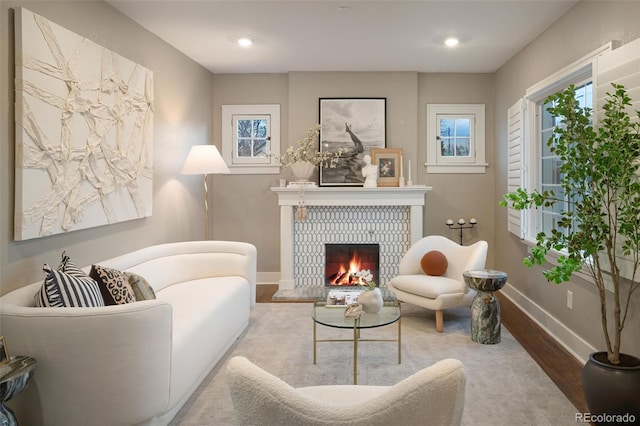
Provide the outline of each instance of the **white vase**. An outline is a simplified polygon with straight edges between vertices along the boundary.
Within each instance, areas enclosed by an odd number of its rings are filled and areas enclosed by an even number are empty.
[[[358,298],[358,303],[361,303],[363,307],[363,311],[369,313],[375,313],[379,312],[382,308],[384,303],[382,294],[379,288],[375,288],[374,290],[366,291],[361,292]]]
[[[307,161],[298,161],[290,165],[292,173],[295,177],[297,181],[301,181],[305,182],[309,180],[313,173],[316,166],[312,163]]]

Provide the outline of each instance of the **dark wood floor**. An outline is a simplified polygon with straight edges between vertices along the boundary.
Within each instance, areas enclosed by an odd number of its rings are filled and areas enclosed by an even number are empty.
[[[497,293],[500,302],[502,323],[506,328],[546,373],[576,408],[577,412],[585,413],[589,411],[583,396],[581,381],[582,364],[578,361],[517,307],[506,298]],[[257,286],[257,303],[270,303],[273,295],[278,288],[278,284]]]

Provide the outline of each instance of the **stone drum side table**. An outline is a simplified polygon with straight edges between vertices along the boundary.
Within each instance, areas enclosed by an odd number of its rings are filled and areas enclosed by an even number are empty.
[[[0,425],[5,426],[17,426],[18,424],[14,414],[11,409],[3,405],[13,397],[23,391],[26,387],[36,365],[35,359],[24,356],[17,356],[11,358],[10,362],[0,366]]]
[[[465,283],[471,288],[478,292],[471,304],[471,337],[474,342],[485,344],[498,344],[501,340],[501,330],[500,307],[499,302],[492,292],[502,289],[507,280],[507,274],[501,271],[489,270],[471,270],[463,273]]]

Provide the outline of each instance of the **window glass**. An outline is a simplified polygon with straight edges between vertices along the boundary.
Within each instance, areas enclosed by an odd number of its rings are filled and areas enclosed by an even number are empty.
[[[552,105],[543,101],[538,102],[536,107],[540,116],[539,125],[536,139],[540,142],[539,147],[540,159],[538,188],[543,191],[554,192],[558,201],[552,206],[541,206],[537,220],[536,232],[543,232],[548,233],[557,226],[562,211],[571,211],[573,203],[565,195],[560,183],[562,178],[560,171],[561,159],[556,155],[552,153],[548,142],[553,136],[554,128],[563,124],[561,118],[553,116],[548,110]],[[592,81],[588,81],[576,86],[576,98],[581,108],[587,107],[592,109],[593,103]]]
[[[260,157],[265,157],[267,154],[267,137],[268,121],[265,119],[239,119],[237,122],[237,157],[245,158]]]
[[[234,162],[246,163],[249,162],[268,162],[269,142],[269,127],[270,121],[268,116],[262,116],[233,115],[234,131],[234,153],[233,158]]]
[[[440,147],[441,155],[447,157],[459,157],[461,156],[468,157],[471,151],[470,142],[470,124],[471,120],[468,118],[439,118],[440,138]]]

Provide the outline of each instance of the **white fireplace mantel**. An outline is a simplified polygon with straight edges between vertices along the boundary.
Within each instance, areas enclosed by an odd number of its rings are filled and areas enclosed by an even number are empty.
[[[350,188],[342,187],[312,187],[303,189],[305,205],[358,206],[367,205],[371,206],[380,205],[394,205],[425,206],[425,193],[433,187],[419,186],[405,187]],[[299,198],[299,189],[294,187],[274,187],[270,189],[279,195],[279,206],[294,206],[298,204]]]
[[[295,187],[271,187],[272,191],[278,194],[281,211],[281,279],[279,285],[279,289],[294,289],[294,209],[299,203],[302,195],[305,206],[408,206],[410,210],[410,240],[411,244],[423,237],[423,212],[425,204],[425,195],[433,187],[421,186],[413,186],[409,187],[380,187],[376,188],[348,187],[310,187],[300,190]]]

